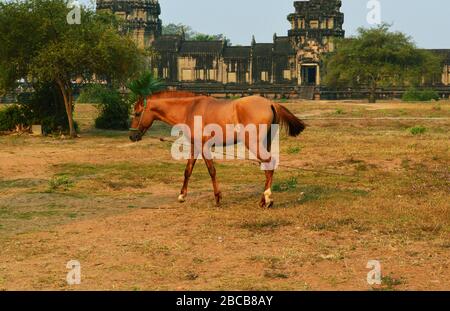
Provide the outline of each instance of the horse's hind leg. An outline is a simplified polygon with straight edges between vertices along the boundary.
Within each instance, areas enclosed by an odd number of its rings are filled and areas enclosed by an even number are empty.
[[[213,160],[209,160],[205,158],[204,159],[210,175],[212,180],[214,191],[215,198],[216,202],[216,206],[220,206],[220,200],[222,199],[222,195],[220,190],[219,189],[218,184],[216,178],[216,170],[214,165]]]
[[[183,186],[181,190],[181,194],[179,195],[178,200],[180,203],[184,203],[186,201],[188,186],[189,180],[191,176],[197,159],[194,157],[193,159],[189,159],[185,170],[184,178],[184,182]]]
[[[266,177],[265,190],[263,195],[260,201],[260,206],[269,208],[272,207],[274,202],[272,198],[272,194],[271,190],[273,179],[274,171],[272,170],[266,170],[265,173]]]
[[[271,129],[270,126],[266,133],[262,132],[259,133],[258,148],[256,151],[252,149],[250,144],[246,144],[248,149],[252,152],[257,155],[258,160],[262,163],[264,170],[266,178],[264,192],[260,201],[259,206],[265,208],[263,207],[269,208],[273,206],[274,202],[272,198],[272,193],[271,189],[273,181],[274,169],[274,159],[271,154],[272,148],[272,138]],[[263,142],[262,147],[259,143]],[[261,147],[266,150],[260,150]]]

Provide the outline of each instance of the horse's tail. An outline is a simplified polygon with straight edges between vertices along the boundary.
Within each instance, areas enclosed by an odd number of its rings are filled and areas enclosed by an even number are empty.
[[[274,123],[279,124],[287,129],[289,136],[295,137],[299,135],[305,130],[306,124],[292,113],[288,109],[281,105],[277,103],[272,103],[272,110],[274,114]]]

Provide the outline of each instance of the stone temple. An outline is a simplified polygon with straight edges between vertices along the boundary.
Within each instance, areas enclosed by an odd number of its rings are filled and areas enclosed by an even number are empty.
[[[160,5],[157,0],[97,0],[97,11],[107,10],[112,12],[123,20],[125,20],[125,31],[132,35],[139,47],[143,48],[151,46],[155,40],[162,35],[162,22],[159,18],[161,11]]]
[[[233,92],[244,94],[246,90],[271,90],[284,93],[296,93],[311,100],[321,83],[323,54],[334,51],[334,39],[344,37],[345,33],[343,29],[344,15],[341,11],[342,0],[307,0],[294,2],[295,12],[288,15],[287,19],[291,24],[286,36],[274,35],[272,43],[259,43],[254,37],[249,46],[229,46],[226,41],[187,41],[183,35],[162,35],[161,8],[158,0],[97,0],[97,10],[109,10],[125,20],[125,31],[131,34],[140,47],[154,49],[156,55],[151,61],[152,70],[170,86],[210,93]],[[446,60],[442,77],[442,85],[450,85],[450,50],[436,50],[435,52],[443,55]]]

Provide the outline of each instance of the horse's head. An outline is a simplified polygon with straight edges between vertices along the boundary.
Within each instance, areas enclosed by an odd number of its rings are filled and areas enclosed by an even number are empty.
[[[140,141],[148,129],[151,125],[151,121],[150,118],[149,113],[146,113],[147,107],[146,100],[142,99],[139,99],[134,106],[134,110],[130,128],[130,135],[129,137],[131,141],[136,142]]]

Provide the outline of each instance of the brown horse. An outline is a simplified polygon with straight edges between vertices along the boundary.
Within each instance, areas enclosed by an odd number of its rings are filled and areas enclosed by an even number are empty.
[[[271,135],[270,130],[272,124],[279,124],[287,129],[288,134],[294,137],[299,135],[305,128],[305,124],[283,106],[258,96],[247,97],[232,101],[219,100],[211,97],[201,96],[187,92],[165,91],[136,102],[134,109],[134,116],[131,125],[130,139],[135,142],[140,141],[142,137],[151,126],[156,119],[172,126],[180,124],[185,124],[193,134],[195,125],[194,118],[202,116],[203,127],[210,124],[218,125],[225,133],[227,125],[241,125],[245,126],[252,125],[265,125],[266,131],[259,130],[257,140],[266,140],[267,147],[270,152]],[[178,199],[180,203],[185,202],[187,195],[188,183],[198,156],[193,151],[185,169],[184,183]],[[251,150],[247,133],[244,142],[239,137],[236,133],[232,139],[224,138],[220,141],[224,147],[242,142],[254,154],[261,163],[266,163],[273,160],[262,156],[259,149]],[[271,189],[274,170],[265,170],[266,180],[264,191],[260,203],[260,207],[271,207],[273,203]],[[222,196],[218,186],[213,160],[203,157],[212,180],[216,203],[219,207]],[[212,136],[207,137],[201,136],[202,145],[206,143]],[[190,137],[192,150],[196,150],[194,139]]]

